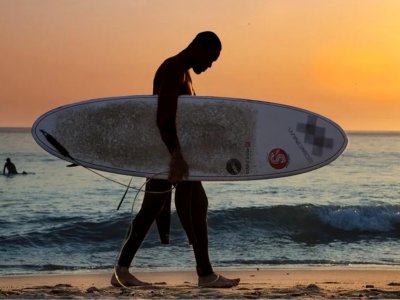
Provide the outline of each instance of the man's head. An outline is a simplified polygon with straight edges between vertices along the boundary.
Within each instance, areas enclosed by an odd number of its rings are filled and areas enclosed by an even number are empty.
[[[11,162],[10,158],[8,158],[7,157],[6,162]]]
[[[193,41],[189,44],[188,48],[193,54],[192,68],[195,73],[199,74],[211,67],[213,62],[215,62],[218,58],[222,49],[222,45],[220,40],[216,34],[210,31],[206,31],[198,34]]]

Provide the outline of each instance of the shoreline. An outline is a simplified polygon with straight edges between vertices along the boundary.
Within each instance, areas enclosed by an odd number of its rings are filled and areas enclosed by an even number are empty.
[[[248,271],[283,270],[336,270],[334,269],[343,270],[398,270],[400,273],[400,265],[392,264],[372,264],[365,263],[361,264],[270,264],[272,265],[265,264],[261,266],[260,265],[216,266],[212,267],[215,269],[223,272]],[[16,273],[8,273],[0,274],[0,278],[11,277],[47,276],[70,275],[81,275],[96,274],[109,273],[113,272],[113,268],[96,268],[92,269],[86,268],[81,269],[61,270],[35,271],[29,271],[25,273],[20,272]],[[153,273],[188,272],[194,272],[194,267],[187,267],[183,266],[181,267],[130,267],[130,270],[139,273]]]
[[[110,281],[112,270],[81,273],[57,274],[40,274],[0,276],[0,298],[68,298],[77,299],[99,297],[113,298],[134,296],[140,298],[282,298],[292,297],[307,298],[333,298],[368,297],[400,299],[400,268],[390,267],[361,267],[313,266],[298,268],[281,268],[277,267],[253,269],[235,268],[216,268],[216,272],[230,278],[241,277],[241,283],[236,287],[228,289],[204,288],[197,288],[197,277],[194,271],[182,270],[168,271],[141,270],[134,273],[139,279],[154,283],[149,287],[136,287],[129,289],[116,288],[111,286]]]

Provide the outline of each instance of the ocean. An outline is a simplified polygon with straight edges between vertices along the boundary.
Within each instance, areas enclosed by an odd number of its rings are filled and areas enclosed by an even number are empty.
[[[208,217],[211,261],[215,267],[251,268],[313,266],[400,266],[400,133],[354,133],[349,133],[349,145],[343,155],[329,165],[311,172],[290,177],[266,180],[238,182],[203,182],[209,199],[209,212]],[[1,128],[0,133],[0,162],[9,157],[16,165],[19,172],[26,171],[34,174],[9,177],[0,176],[0,275],[102,270],[112,269],[131,219],[141,206],[142,193],[133,204],[135,192],[130,190],[120,210],[116,209],[126,189],[79,167],[67,168],[67,163],[48,154],[35,143],[28,129],[13,129]],[[195,270],[194,256],[173,207],[172,212],[171,245],[161,245],[155,227],[150,231],[136,257],[133,264],[137,269],[182,269]],[[127,184],[131,178],[107,173],[112,178]],[[144,183],[144,178],[133,178],[132,185],[138,187]]]

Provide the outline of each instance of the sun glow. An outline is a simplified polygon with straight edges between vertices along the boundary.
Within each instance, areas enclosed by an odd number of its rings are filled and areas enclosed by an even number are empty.
[[[400,73],[400,58],[394,52],[389,49],[380,49],[378,45],[363,46],[346,44],[335,46],[322,50],[315,58],[313,69],[314,73],[315,79],[321,86],[343,96],[356,97],[363,97],[367,99],[375,99],[381,101],[395,101],[400,94],[400,87],[399,83]]]
[[[0,35],[2,42],[0,49],[0,79],[2,91],[0,95],[0,126],[30,126],[37,117],[52,108],[81,100],[108,96],[144,94],[151,93],[152,81],[156,69],[163,60],[183,49],[197,33],[203,30],[214,30],[221,38],[223,45],[221,57],[205,75],[194,76],[194,86],[198,95],[208,95],[243,98],[271,101],[309,109],[331,118],[348,130],[400,130],[400,0],[333,0],[329,1],[311,0],[255,0],[251,1],[239,0],[148,1],[102,0],[71,1],[65,0],[0,0]]]

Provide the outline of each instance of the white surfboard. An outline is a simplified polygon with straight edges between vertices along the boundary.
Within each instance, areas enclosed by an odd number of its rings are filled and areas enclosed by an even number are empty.
[[[201,180],[212,181],[264,179],[288,176],[307,172],[321,167],[335,160],[346,148],[347,138],[344,132],[337,124],[322,116],[302,109],[274,103],[250,100],[214,97],[188,96],[180,96],[178,100],[177,128],[183,154],[189,165],[190,180]],[[95,169],[120,174],[147,177],[167,178],[170,156],[156,126],[156,116],[157,96],[125,96],[90,100],[60,107],[46,113],[35,122],[32,128],[32,134],[37,143],[46,151],[62,159]]]

